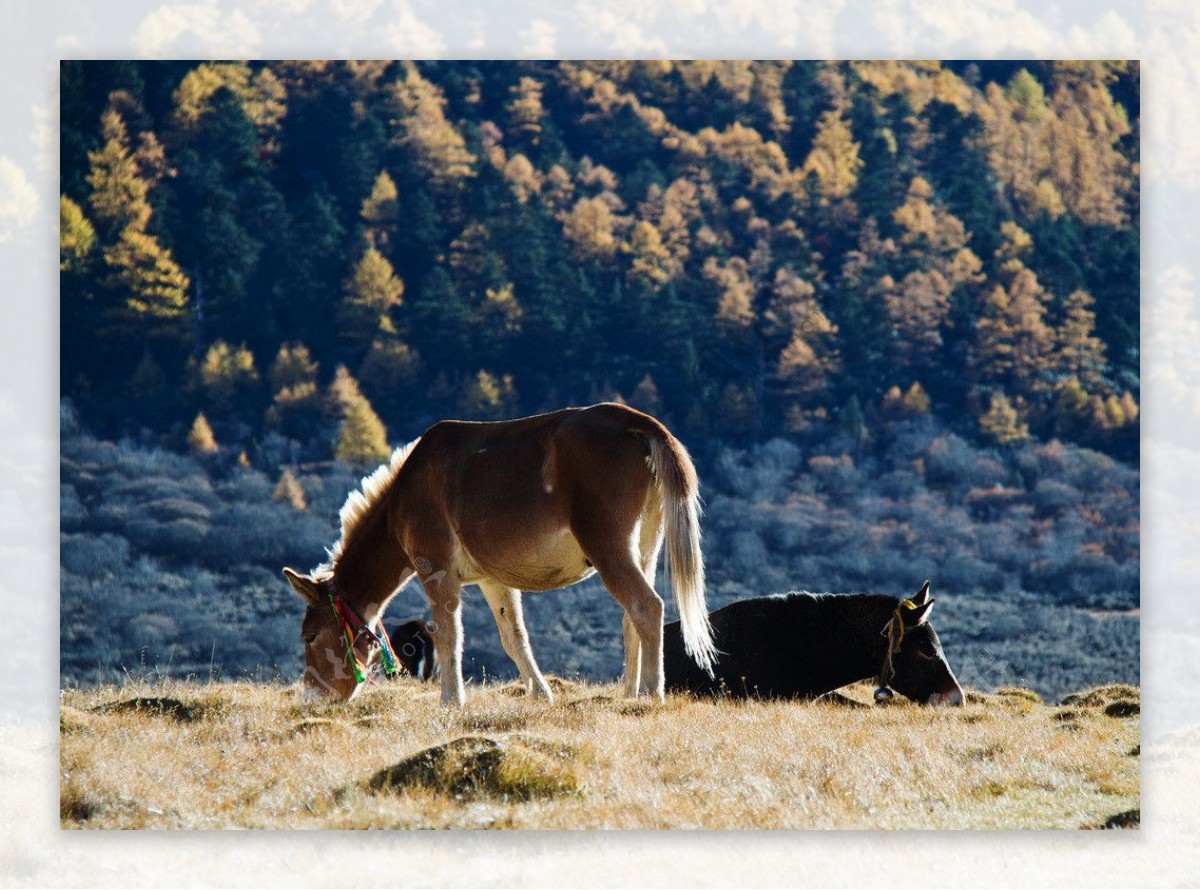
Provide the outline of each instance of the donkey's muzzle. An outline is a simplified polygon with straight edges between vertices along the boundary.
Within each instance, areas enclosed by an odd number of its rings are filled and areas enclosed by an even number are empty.
[[[957,707],[963,706],[965,702],[965,697],[961,687],[953,687],[955,688],[939,693],[935,693],[927,700],[927,704],[934,706]]]

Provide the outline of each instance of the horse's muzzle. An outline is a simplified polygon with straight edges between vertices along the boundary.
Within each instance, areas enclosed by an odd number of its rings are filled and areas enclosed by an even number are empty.
[[[330,704],[347,702],[357,694],[358,690],[357,684],[348,695],[339,694],[336,690],[324,684],[314,684],[304,683],[301,688],[304,704]]]

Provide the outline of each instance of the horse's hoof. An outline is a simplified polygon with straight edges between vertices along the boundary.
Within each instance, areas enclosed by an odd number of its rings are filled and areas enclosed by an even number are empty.
[[[874,701],[878,704],[886,704],[891,703],[894,697],[894,693],[886,687],[878,687],[873,694]]]

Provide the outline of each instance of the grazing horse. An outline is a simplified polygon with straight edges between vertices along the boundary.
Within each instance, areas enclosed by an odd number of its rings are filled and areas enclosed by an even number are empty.
[[[436,665],[436,655],[432,639],[425,621],[414,619],[398,625],[389,632],[389,638],[396,660],[404,671],[413,677],[422,680],[428,680],[433,676]]]
[[[477,583],[494,614],[504,648],[532,693],[552,702],[551,692],[535,661],[521,610],[521,590],[540,591],[571,585],[596,573],[624,611],[625,693],[663,699],[663,602],[652,587],[657,559],[663,546],[679,612],[684,647],[701,669],[710,670],[714,655],[704,598],[697,477],[685,447],[655,419],[623,405],[606,403],[503,422],[440,421],[367,478],[341,509],[341,536],[324,563],[307,576],[285,567],[287,580],[308,605],[300,630],[306,653],[305,695],[347,700],[358,690],[363,669],[382,648],[387,668],[392,655],[375,631],[381,613],[393,596],[416,575],[432,606],[430,629],[440,670],[442,704],[463,705],[461,587]]]
[[[859,680],[878,677],[877,700],[890,697],[889,686],[914,701],[938,705],[962,705],[964,694],[946,660],[940,642],[928,619],[933,602],[927,580],[918,593],[907,600],[876,594],[845,595],[794,593],[736,601],[710,614],[715,646],[719,653],[714,674],[702,673],[685,656],[678,626],[667,625],[664,635],[666,688],[704,695],[773,698],[816,697]]]

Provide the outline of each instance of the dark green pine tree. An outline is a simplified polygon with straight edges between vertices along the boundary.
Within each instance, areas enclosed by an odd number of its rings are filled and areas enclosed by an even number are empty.
[[[180,261],[195,283],[200,311],[196,341],[199,347],[215,338],[244,339],[258,349],[270,349],[278,338],[277,322],[263,285],[276,278],[284,258],[272,250],[270,268],[259,270],[265,247],[275,241],[268,234],[287,229],[285,203],[269,181],[268,170],[259,158],[262,149],[258,129],[248,118],[242,102],[230,88],[220,87],[186,115],[177,114],[178,125],[170,138],[179,148],[179,174],[165,186],[172,192],[170,228],[176,232],[188,232],[188,237],[180,240]]]
[[[892,213],[903,200],[905,188],[901,182],[902,170],[912,168],[911,156],[907,158],[909,122],[914,113],[906,98],[898,93],[883,99],[884,115],[877,114],[875,109],[878,99],[873,88],[863,85],[854,93],[850,121],[863,163],[854,192],[854,199],[862,216],[876,219],[884,232],[889,231]]]
[[[410,339],[425,360],[431,372],[445,371],[453,376],[460,374],[472,363],[469,348],[473,337],[471,308],[464,294],[456,287],[452,278],[441,266],[435,266],[412,294],[409,303],[409,323]]]
[[[340,295],[342,282],[349,270],[344,251],[346,232],[339,220],[339,209],[336,199],[322,188],[306,196],[292,214],[292,224],[285,236],[286,261],[272,291],[271,299],[281,338],[307,343],[317,356],[337,355],[336,301],[331,295]]]
[[[1113,377],[1120,389],[1129,389],[1136,395],[1140,389],[1139,309],[1140,281],[1140,238],[1136,223],[1118,228],[1103,226],[1089,227],[1082,239],[1082,256],[1085,269],[1086,290],[1095,297],[1096,333],[1104,342]],[[1136,450],[1136,435],[1132,444]]]
[[[783,99],[790,118],[790,128],[782,144],[793,167],[801,166],[811,150],[819,118],[827,108],[827,95],[818,80],[820,62],[802,60],[793,62],[783,79]]]
[[[853,369],[853,373],[839,375],[835,383],[835,398],[843,402],[853,394],[861,404],[877,404],[884,392],[893,384],[894,370],[888,358],[893,328],[885,310],[882,295],[885,281],[895,261],[896,248],[891,239],[882,239],[873,220],[868,220],[861,229],[858,244],[855,249],[847,252],[828,301],[824,304],[830,319],[838,328],[837,347],[844,368]]]
[[[514,359],[539,373],[548,373],[573,360],[581,338],[588,333],[579,328],[579,306],[574,300],[577,276],[561,244],[557,225],[545,212],[541,204],[529,203],[503,205],[491,224],[494,241],[503,255],[523,310],[521,337],[515,346]],[[548,343],[558,344],[554,350],[546,349]]]
[[[952,105],[935,100],[925,106],[924,116],[927,122],[927,139],[920,158],[923,172],[951,213],[961,220],[971,237],[970,246],[979,257],[992,257],[1000,244],[998,235],[1001,218],[996,204],[992,177],[983,150],[983,124],[977,116],[962,114]]]

